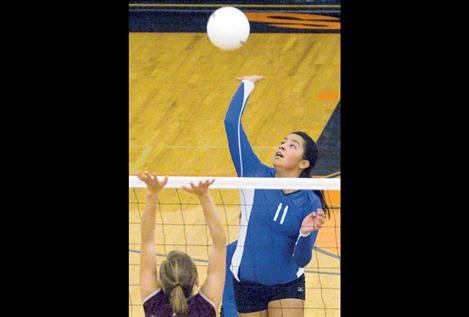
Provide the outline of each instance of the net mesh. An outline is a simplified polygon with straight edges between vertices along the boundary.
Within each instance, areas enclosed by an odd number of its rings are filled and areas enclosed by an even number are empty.
[[[200,204],[197,197],[177,188],[166,188],[160,192],[155,230],[156,257],[158,266],[171,250],[180,250],[190,254],[198,268],[200,282],[205,281],[209,248],[211,241]],[[305,269],[306,298],[305,303],[305,317],[322,316],[331,317],[340,316],[340,190],[325,190],[324,197],[330,208],[330,217],[319,231],[316,241],[312,259]],[[144,315],[140,293],[139,279],[140,233],[141,218],[145,204],[146,189],[129,184],[129,317],[143,317]],[[229,243],[237,240],[240,223],[240,198],[239,189],[228,189],[212,188],[210,191],[226,229],[227,239]]]

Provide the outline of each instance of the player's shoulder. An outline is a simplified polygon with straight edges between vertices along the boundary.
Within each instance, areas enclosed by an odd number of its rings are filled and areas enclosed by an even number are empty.
[[[146,297],[142,302],[145,310],[148,310],[160,304],[164,299],[164,293],[161,288],[159,288],[153,292]]]
[[[308,197],[312,200],[320,200],[317,192],[313,190],[307,190],[305,191],[304,191]]]
[[[310,190],[301,190],[297,192],[296,192],[292,195],[291,196],[289,200],[292,205],[298,208],[302,209],[304,208],[309,209],[319,200],[315,194]]]
[[[200,291],[197,294],[192,297],[189,301],[189,307],[193,306],[197,306],[197,310],[201,313],[203,312],[205,316],[216,316],[216,312],[217,308],[213,302],[205,295]]]
[[[311,198],[312,202],[321,204],[321,200],[318,193],[314,191],[310,191]]]
[[[306,208],[316,207],[320,207],[321,205],[321,201],[318,195],[314,191],[310,190],[307,190],[303,191],[304,202],[308,207]]]

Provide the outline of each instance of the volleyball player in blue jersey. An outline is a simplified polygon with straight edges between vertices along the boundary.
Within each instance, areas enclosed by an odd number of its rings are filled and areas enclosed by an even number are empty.
[[[318,231],[325,221],[322,195],[309,190],[280,190],[242,189],[240,193],[242,218],[237,246],[229,266],[234,277],[233,286],[237,309],[241,317],[262,316],[274,317],[278,316],[299,317],[304,316],[305,283],[304,276],[304,267],[310,262],[314,245]],[[253,151],[241,123],[241,118],[248,99],[257,81],[264,79],[264,76],[248,76],[238,78],[241,83],[230,103],[224,122],[231,155],[238,177],[310,177],[311,170],[316,163],[318,152],[315,142],[304,132],[294,132],[288,135],[282,140],[273,157],[273,168],[262,164]]]
[[[158,193],[167,183],[167,177],[161,183],[154,174],[140,173],[136,176],[146,183],[148,190],[147,199],[141,225],[142,229],[140,275],[141,299],[142,297],[145,317],[169,317],[173,316],[202,317],[215,317],[222,297],[225,277],[226,263],[226,235],[220,218],[217,212],[213,201],[207,189],[215,180],[202,182],[197,185],[191,183],[191,187],[182,187],[188,192],[197,195],[201,204],[213,243],[209,254],[207,270],[207,277],[197,294],[193,295],[193,288],[198,285],[198,279],[197,268],[189,255],[180,251],[171,251],[165,260],[161,263],[159,277],[157,273],[154,234]]]

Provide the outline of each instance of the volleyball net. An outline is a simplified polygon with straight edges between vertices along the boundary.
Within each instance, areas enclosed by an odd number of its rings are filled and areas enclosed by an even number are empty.
[[[228,243],[236,241],[240,227],[241,204],[240,199],[240,189],[293,190],[321,190],[324,194],[324,198],[330,209],[330,216],[319,231],[310,263],[304,268],[306,290],[305,317],[321,316],[330,317],[340,317],[340,178],[249,178],[227,177],[169,177],[168,183],[160,193],[155,228],[156,257],[158,266],[171,250],[181,250],[190,255],[197,266],[201,283],[205,280],[207,263],[211,240],[198,198],[182,190],[180,186],[208,179],[216,179],[210,187],[210,192],[225,226]],[[144,317],[139,281],[140,239],[141,218],[146,200],[146,186],[134,176],[129,176],[129,317]]]

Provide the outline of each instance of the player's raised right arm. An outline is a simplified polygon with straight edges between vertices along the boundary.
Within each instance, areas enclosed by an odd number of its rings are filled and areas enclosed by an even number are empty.
[[[254,88],[256,82],[265,78],[264,77],[255,75],[255,76],[236,77],[238,78],[235,78],[242,81],[231,101],[224,121],[230,152],[238,177],[253,176],[257,169],[261,164],[261,162],[253,151],[241,122],[242,115],[249,97]]]
[[[215,180],[210,181],[200,182],[197,186],[191,183],[191,187],[183,187],[183,189],[190,193],[196,194],[198,197],[203,210],[205,219],[208,226],[209,232],[212,239],[212,244],[208,258],[207,277],[201,288],[201,292],[218,308],[222,299],[225,278],[226,262],[226,236],[223,224],[214,204],[213,200],[208,191],[208,188]]]

